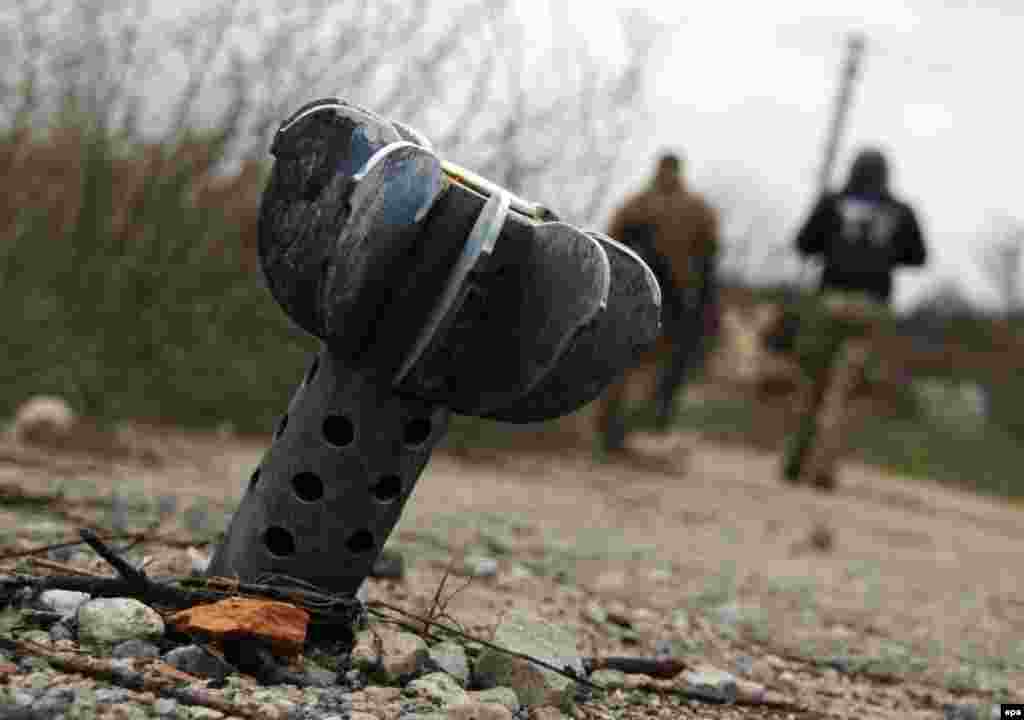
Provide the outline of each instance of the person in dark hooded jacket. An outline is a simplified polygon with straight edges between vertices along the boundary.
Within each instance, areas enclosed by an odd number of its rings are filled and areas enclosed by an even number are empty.
[[[838,193],[824,193],[796,237],[796,248],[803,256],[820,257],[824,265],[820,285],[822,311],[805,320],[797,353],[812,382],[805,396],[799,428],[789,441],[783,463],[783,479],[790,483],[807,483],[823,489],[835,489],[836,468],[853,421],[850,405],[851,394],[862,380],[871,357],[871,337],[891,300],[893,271],[902,266],[922,266],[928,257],[920,225],[912,208],[892,195],[889,189],[889,169],[885,156],[876,149],[865,149],[856,156],[845,187]]]
[[[822,196],[796,239],[797,250],[804,256],[820,256],[825,260],[820,289],[866,293],[877,301],[888,304],[891,296],[893,270],[900,266],[922,266],[926,259],[926,250],[918,221],[911,207],[892,196],[888,187],[888,163],[880,150],[868,149],[858,154],[852,166],[847,184],[840,193],[827,193]]]

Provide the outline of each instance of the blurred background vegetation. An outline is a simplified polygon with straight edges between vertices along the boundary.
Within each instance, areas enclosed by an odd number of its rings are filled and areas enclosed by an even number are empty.
[[[607,207],[626,138],[644,128],[644,76],[661,28],[641,11],[621,16],[626,53],[611,63],[570,41],[557,54],[526,51],[524,21],[502,0],[464,0],[460,10],[428,0],[264,2],[254,9],[239,0],[228,0],[169,15],[143,0],[85,0],[71,4],[17,0],[0,12],[0,193],[0,299],[6,336],[0,356],[0,415],[9,416],[29,395],[54,393],[99,423],[130,419],[205,429],[229,423],[241,433],[269,431],[299,379],[316,343],[290,324],[264,288],[254,248],[257,205],[268,168],[265,150],[279,120],[308,99],[338,94],[421,128],[444,153],[525,195],[542,199],[572,221],[595,225]],[[1017,372],[1024,354],[1024,324],[1016,294],[998,314],[977,312],[948,287],[896,323],[890,358],[908,373],[951,384],[969,382],[984,392],[984,424],[949,423],[929,412],[907,381],[856,440],[860,459],[1001,494],[1024,495],[1017,468],[1024,431],[1024,383]],[[698,403],[682,403],[678,423],[715,437],[776,448],[789,400],[756,391],[715,395]],[[780,289],[760,288],[743,262],[761,224],[752,221],[729,243],[727,306],[741,308],[779,300]],[[525,433],[500,433],[491,423],[457,419],[451,442],[498,448]],[[734,194],[719,203],[728,215],[743,201]],[[1009,251],[1022,244],[1018,228],[1006,234]],[[1021,285],[1017,276],[997,279],[1013,294]],[[988,257],[992,273],[1005,272],[1008,263]],[[648,419],[641,408],[633,419],[640,426]],[[526,432],[552,433],[552,424]]]
[[[6,336],[0,372],[0,413],[8,415],[31,393],[60,394],[79,412],[103,421],[127,418],[209,428],[226,421],[243,432],[268,430],[299,378],[315,343],[292,326],[264,289],[255,254],[256,209],[268,167],[266,148],[278,122],[310,98],[339,94],[420,128],[443,150],[506,185],[553,203],[569,215],[592,216],[601,204],[638,96],[650,27],[639,15],[622,20],[634,37],[629,57],[610,68],[579,51],[572,60],[530,57],[522,48],[523,24],[503,0],[466,0],[460,8],[430,0],[259,2],[224,0],[188,12],[133,0],[85,0],[73,3],[19,0],[1,11],[0,174],[5,201],[0,212],[0,292]],[[525,68],[540,61],[563,76],[555,88],[530,84]],[[586,178],[553,196],[569,168]]]

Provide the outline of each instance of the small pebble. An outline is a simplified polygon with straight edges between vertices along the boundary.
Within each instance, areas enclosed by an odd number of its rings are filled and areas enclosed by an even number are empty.
[[[38,699],[33,703],[32,708],[45,716],[51,714],[55,715],[61,713],[71,705],[75,699],[75,691],[67,688],[53,688],[45,692],[42,697]]]
[[[114,688],[102,688],[95,691],[95,698],[98,704],[113,704],[125,702],[132,697],[131,693],[127,690]]]
[[[51,666],[45,658],[34,656],[26,657],[19,660],[18,665],[19,669],[24,672],[43,671],[51,670]]]
[[[68,625],[63,622],[59,622],[50,627],[49,633],[50,641],[56,643],[62,641],[73,641],[75,638],[75,632]]]
[[[464,563],[464,574],[469,577],[478,578],[487,578],[495,576],[498,571],[498,562],[493,558],[475,555],[466,557]]]
[[[743,655],[736,658],[735,662],[736,672],[741,675],[746,676],[751,676],[754,666],[754,660],[749,656]]]
[[[977,705],[966,703],[949,703],[942,706],[944,720],[980,720],[980,712]]]
[[[162,698],[153,703],[153,709],[156,714],[160,716],[164,716],[175,715],[178,703],[175,700],[167,698]]]
[[[114,647],[111,654],[115,658],[154,658],[159,657],[159,650],[157,646],[151,643],[142,640],[132,639],[121,643]]]
[[[190,645],[175,649],[167,653],[163,658],[165,662],[181,671],[194,675],[217,679],[223,678],[233,673],[234,669],[226,662],[197,645]]]
[[[14,690],[11,695],[15,704],[22,707],[26,707],[32,705],[36,700],[36,694],[30,690],[25,689]]]

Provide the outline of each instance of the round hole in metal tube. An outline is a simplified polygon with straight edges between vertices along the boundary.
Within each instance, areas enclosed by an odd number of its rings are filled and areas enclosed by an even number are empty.
[[[325,440],[331,445],[335,447],[342,448],[349,446],[355,440],[355,428],[351,420],[344,415],[336,414],[338,415],[328,415],[325,419],[322,426],[322,432]]]
[[[386,503],[394,501],[401,495],[402,489],[402,483],[401,478],[397,475],[384,475],[373,485],[372,492],[376,500]]]
[[[352,553],[361,554],[368,552],[373,549],[375,543],[373,535],[369,530],[362,529],[353,533],[346,542],[346,546]]]
[[[324,490],[324,486],[322,481],[315,473],[309,472],[302,472],[295,475],[292,479],[292,484],[294,492],[299,499],[305,502],[315,502],[323,498]]]
[[[413,418],[406,422],[403,429],[403,441],[406,446],[415,447],[420,446],[428,440],[432,431],[432,424],[430,418]]]
[[[294,538],[291,532],[286,529],[279,526],[270,526],[265,531],[263,535],[263,541],[268,551],[273,555],[279,557],[288,557],[295,553],[296,548]]]

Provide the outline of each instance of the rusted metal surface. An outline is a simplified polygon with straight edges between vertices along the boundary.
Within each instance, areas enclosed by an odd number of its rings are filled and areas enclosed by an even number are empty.
[[[420,132],[338,99],[307,104],[282,124],[271,150],[276,162],[260,209],[259,254],[270,293],[297,325],[322,340],[322,349],[291,403],[260,466],[254,472],[225,539],[207,572],[251,581],[268,573],[290,576],[341,593],[355,593],[371,569],[447,424],[449,411],[526,423],[561,416],[588,402],[658,336],[661,292],[649,268],[632,252],[607,237],[558,221],[553,213],[439,157]]]
[[[211,562],[208,574],[252,581],[266,573],[289,575],[339,593],[354,593],[369,574],[434,448],[445,432],[448,415],[446,409],[395,394],[381,378],[355,372],[340,363],[326,346],[319,354],[288,408],[260,465],[247,480],[247,488],[224,541]]]

